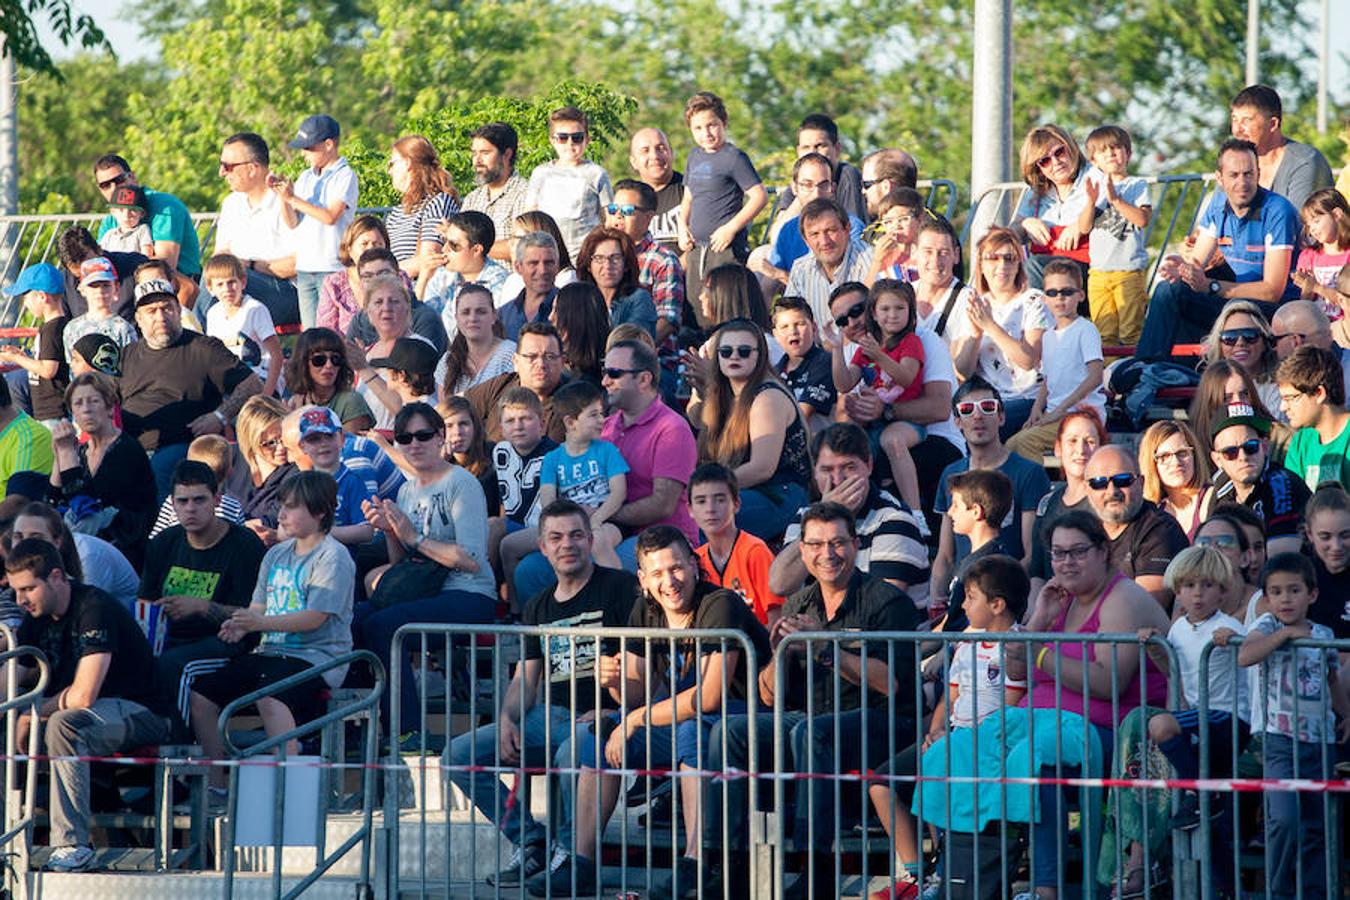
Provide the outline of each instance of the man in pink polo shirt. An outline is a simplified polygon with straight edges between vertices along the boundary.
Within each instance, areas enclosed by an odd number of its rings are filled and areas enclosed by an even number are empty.
[[[617,341],[606,355],[602,383],[613,411],[605,423],[601,437],[617,446],[628,465],[626,503],[609,519],[622,529],[627,537],[616,549],[625,570],[636,571],[635,547],[637,534],[649,526],[665,523],[679,528],[695,546],[699,534],[687,507],[686,485],[697,463],[697,442],[687,421],[660,400],[658,359],[654,351],[641,341]],[[515,574],[516,594],[525,601],[550,586],[554,574],[541,553],[532,553],[518,565]]]

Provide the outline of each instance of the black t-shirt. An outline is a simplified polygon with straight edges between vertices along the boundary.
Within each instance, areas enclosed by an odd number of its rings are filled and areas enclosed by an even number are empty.
[[[69,369],[64,355],[63,335],[66,325],[71,321],[69,317],[60,316],[42,324],[38,332],[37,360],[58,362],[57,374],[51,379],[40,378],[29,372],[30,396],[34,418],[41,420],[64,418],[64,393],[69,381]]]
[[[696,609],[691,629],[734,629],[745,633],[754,649],[757,665],[762,668],[772,655],[768,634],[751,609],[735,591],[719,588],[701,581],[695,591]],[[697,657],[722,652],[723,644],[716,640],[704,640],[695,648],[692,642],[677,642],[674,670],[676,682],[674,694],[696,684]],[[654,602],[640,601],[633,606],[630,624],[636,628],[669,628],[664,611]],[[671,673],[668,641],[652,641],[651,671],[654,678],[668,683]],[[744,653],[740,653],[734,670],[728,677],[727,686],[731,696],[726,699],[747,700],[747,660]],[[641,641],[631,641],[626,650],[641,656],[645,648]],[[727,651],[739,651],[743,649],[739,642],[729,642],[724,646]],[[749,674],[752,680],[758,676],[757,671]]]
[[[1120,535],[1110,542],[1110,563],[1127,577],[1163,575],[1172,559],[1190,544],[1184,532],[1171,515],[1161,512],[1152,502],[1144,501],[1139,513]]]
[[[776,367],[798,403],[808,404],[819,414],[829,416],[833,411],[837,396],[833,381],[830,354],[818,345],[814,345],[797,367],[790,371],[786,369],[788,358],[784,357]]]
[[[1310,621],[1327,626],[1333,631],[1336,639],[1342,640],[1350,638],[1350,567],[1335,574],[1330,573],[1317,554],[1310,554],[1317,576],[1318,595],[1316,601],[1309,608],[1307,617]]]
[[[1038,505],[1033,530],[1033,542],[1031,562],[1028,568],[1030,577],[1049,580],[1054,574],[1050,564],[1049,553],[1050,536],[1047,531],[1050,524],[1061,515],[1072,510],[1092,511],[1086,494],[1073,504],[1065,504],[1063,498],[1068,484],[1058,483],[1042,499]]]
[[[73,581],[68,613],[60,618],[25,616],[16,638],[19,644],[37,647],[46,655],[51,667],[51,675],[45,694],[50,698],[72,684],[79,661],[87,655],[109,652],[111,662],[99,693],[99,698],[120,698],[140,703],[157,711],[163,711],[156,689],[154,661],[149,643],[133,617],[120,603],[98,588]]]
[[[669,182],[656,192],[657,200],[655,214],[649,226],[649,230],[655,240],[678,255],[682,252],[678,245],[678,231],[677,226],[679,209],[682,203],[685,189],[682,174],[676,170]]]
[[[555,597],[556,584],[529,600],[522,612],[521,621],[523,625],[575,628],[624,627],[629,624],[630,611],[638,592],[638,583],[635,576],[625,571],[596,566],[584,589],[566,601],[560,603]],[[594,677],[596,641],[583,639],[571,640],[559,635],[537,640],[527,639],[524,643],[524,659],[543,659],[547,651],[547,679],[551,684],[549,699],[553,705],[568,705],[570,684],[574,669],[576,674],[576,705],[573,710],[577,716],[592,709],[596,695]],[[612,655],[619,651],[619,642],[613,638],[600,641],[600,653]],[[607,691],[601,691],[601,700],[604,707],[616,706]],[[543,704],[545,691],[541,684],[537,701]]]
[[[137,437],[146,450],[192,441],[193,435],[187,427],[193,420],[217,409],[224,398],[252,374],[252,370],[215,338],[185,330],[173,344],[161,350],[152,350],[145,341],[136,341],[123,350],[121,387],[123,396],[124,429]]]
[[[149,601],[179,595],[203,598],[226,606],[247,607],[250,603],[266,548],[250,529],[230,524],[223,537],[214,545],[205,549],[193,548],[182,525],[175,525],[158,534],[149,546],[138,596]],[[217,625],[203,617],[170,621],[167,645],[180,645],[213,636],[219,631]]]
[[[1000,538],[997,537],[967,555],[956,568],[949,586],[948,610],[945,623],[942,630],[948,632],[965,630],[970,625],[964,609],[964,578],[974,563],[983,558],[998,554],[1009,555]]]
[[[1266,539],[1300,535],[1303,523],[1303,512],[1312,493],[1302,479],[1281,466],[1268,465],[1259,482],[1244,501],[1238,501],[1235,486],[1222,471],[1215,478],[1215,504],[1222,502],[1240,502],[1258,514],[1264,520]]]

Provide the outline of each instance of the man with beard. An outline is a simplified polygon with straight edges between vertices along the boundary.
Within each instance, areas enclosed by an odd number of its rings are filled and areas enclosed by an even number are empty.
[[[1186,535],[1174,518],[1143,499],[1143,482],[1135,455],[1118,446],[1109,444],[1101,447],[1090,457],[1085,470],[1089,503],[1103,525],[1110,542],[1110,561],[1113,566],[1153,595],[1165,609],[1171,609],[1172,593],[1164,586],[1164,574],[1171,559],[1188,546]]]
[[[1303,513],[1311,492],[1299,477],[1282,466],[1271,466],[1268,437],[1272,422],[1258,415],[1249,404],[1230,404],[1226,413],[1212,428],[1211,457],[1216,467],[1214,503],[1233,502],[1243,505],[1260,516],[1264,524],[1268,557],[1284,552],[1299,552],[1302,546]]]
[[[515,219],[526,210],[525,202],[528,181],[514,171],[514,164],[518,146],[518,135],[511,125],[501,122],[493,122],[482,126],[473,132],[471,139],[471,152],[476,188],[464,198],[460,211],[477,211],[487,214],[494,223],[496,239],[488,254],[494,259],[507,260],[511,259],[510,242],[515,233]]]
[[[186,456],[188,445],[198,435],[223,433],[247,399],[262,390],[262,380],[216,338],[182,329],[181,309],[171,283],[151,278],[136,287],[135,318],[143,339],[123,350],[122,411],[126,431],[137,437],[150,456],[156,480],[157,503],[168,494],[173,468]]]

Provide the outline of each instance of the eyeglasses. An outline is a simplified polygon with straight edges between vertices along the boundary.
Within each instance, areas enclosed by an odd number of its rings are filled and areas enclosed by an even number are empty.
[[[1130,473],[1117,473],[1110,476],[1100,476],[1087,479],[1088,486],[1095,491],[1100,491],[1106,489],[1108,485],[1121,489],[1129,488],[1139,479],[1138,475]]]
[[[310,355],[309,360],[310,365],[317,368],[322,368],[328,365],[340,368],[342,366],[344,359],[343,355],[335,352],[329,353],[318,352]]]
[[[752,345],[739,345],[734,347],[729,345],[723,345],[718,347],[718,355],[723,359],[731,359],[734,353],[739,359],[747,359],[758,349]]]
[[[981,260],[986,263],[996,264],[1001,262],[1008,263],[1015,263],[1020,262],[1021,256],[1015,253],[1004,253],[1000,254],[986,254],[981,256]]]
[[[254,164],[253,160],[242,161],[233,163],[221,160],[219,166],[220,171],[227,174],[232,172],[237,168],[243,165]]]
[[[124,171],[110,179],[98,181],[97,185],[100,190],[106,190],[124,184],[129,177],[129,173]]]
[[[612,380],[617,380],[628,374],[636,374],[647,370],[639,369],[633,369],[609,367],[605,367],[602,371],[604,376]]]
[[[561,354],[553,352],[547,352],[543,353],[523,354],[518,353],[517,356],[531,365],[542,363],[555,363],[561,360]]]
[[[259,447],[264,450],[273,451],[282,446],[283,442],[278,438],[276,439],[268,439],[259,441]]]
[[[988,398],[977,401],[962,401],[956,405],[956,412],[962,418],[971,418],[978,412],[985,415],[994,415],[998,413],[1002,405],[1000,400],[992,398]]]
[[[395,442],[401,445],[408,445],[415,441],[422,443],[428,442],[440,434],[441,432],[434,429],[424,429],[413,432],[404,432],[398,433],[394,436]]]
[[[592,255],[591,261],[592,265],[598,264],[602,266],[622,266],[624,263],[624,254],[620,253],[604,255]]]
[[[1239,328],[1237,329],[1225,330],[1221,332],[1219,337],[1222,344],[1226,346],[1234,346],[1240,342],[1251,345],[1258,343],[1264,339],[1264,335],[1256,328]]]
[[[1172,451],[1159,451],[1154,454],[1155,463],[1162,464],[1171,462],[1179,464],[1190,461],[1194,454],[1193,448],[1185,447]]]
[[[388,275],[395,275],[398,273],[391,268],[383,268],[373,271],[363,271],[358,269],[358,276],[361,281],[371,280],[377,277]]]
[[[1056,148],[1037,160],[1037,166],[1042,169],[1050,166],[1054,161],[1063,160],[1068,157],[1069,151],[1065,145],[1061,144]]]
[[[624,217],[631,217],[639,212],[645,212],[650,211],[632,204],[621,204],[611,203],[605,208],[609,215],[620,215]]]
[[[1227,549],[1231,549],[1238,546],[1238,540],[1235,535],[1225,534],[1220,535],[1209,535],[1197,537],[1194,542],[1196,546],[1206,547],[1209,546]]]
[[[825,190],[833,187],[833,181],[829,179],[817,182],[812,182],[794,181],[794,187],[799,191],[808,191],[816,189]]]
[[[1215,451],[1228,460],[1236,460],[1240,454],[1249,457],[1254,456],[1261,452],[1262,442],[1258,439],[1250,439],[1239,444],[1221,448],[1216,447]]]
[[[553,135],[554,142],[561,143],[565,143],[570,142],[574,144],[581,144],[586,138],[586,131],[579,132],[560,132]]]
[[[1075,561],[1081,561],[1085,559],[1089,552],[1093,549],[1094,545],[1090,544],[1081,544],[1070,547],[1052,547],[1050,550],[1050,557],[1052,562],[1062,562],[1071,559]]]
[[[866,308],[866,301],[860,301],[848,309],[845,313],[835,317],[834,321],[837,327],[842,327],[847,325],[850,321],[863,315]]]
[[[827,541],[815,539],[809,540],[804,539],[800,541],[801,547],[814,553],[826,548],[837,554],[842,554],[853,541],[843,538],[835,538]]]
[[[1050,298],[1067,297],[1071,297],[1080,293],[1080,290],[1076,288],[1062,288],[1058,289],[1047,289],[1043,291],[1044,295]]]

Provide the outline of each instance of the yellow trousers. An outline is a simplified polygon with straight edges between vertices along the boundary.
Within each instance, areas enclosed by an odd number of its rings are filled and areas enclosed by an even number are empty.
[[[1134,346],[1141,335],[1147,304],[1146,271],[1106,271],[1090,270],[1087,293],[1091,320],[1100,333],[1104,346],[1125,345]]]

